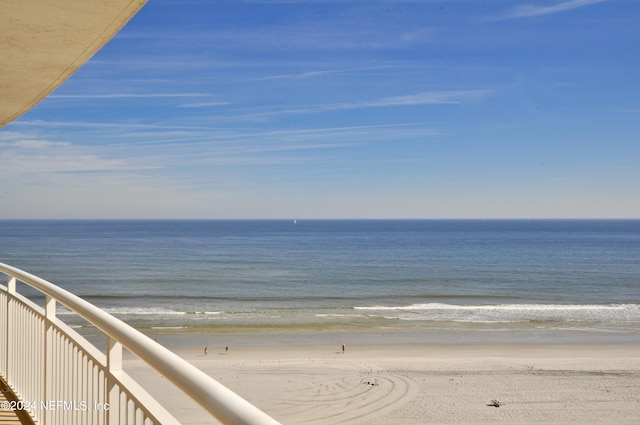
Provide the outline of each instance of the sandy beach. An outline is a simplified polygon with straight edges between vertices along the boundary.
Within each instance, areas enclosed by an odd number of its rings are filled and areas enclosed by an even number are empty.
[[[174,351],[284,424],[366,424],[371,425],[414,424],[637,424],[640,420],[640,344],[418,344],[370,345],[346,345],[344,354],[340,345],[257,347],[209,347],[207,356],[202,348],[178,349]],[[125,369],[185,424],[217,423],[197,406],[182,396],[159,374],[143,366],[139,360],[130,359],[125,362]]]

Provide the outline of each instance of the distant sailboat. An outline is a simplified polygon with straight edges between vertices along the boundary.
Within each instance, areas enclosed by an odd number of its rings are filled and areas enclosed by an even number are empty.
[[[297,220],[295,218],[293,221],[293,224],[297,224]]]

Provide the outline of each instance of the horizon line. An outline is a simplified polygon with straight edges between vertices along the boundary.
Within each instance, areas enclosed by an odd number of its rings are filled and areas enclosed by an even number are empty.
[[[293,217],[267,218],[198,218],[167,218],[158,217],[154,218],[0,218],[0,222],[7,221],[289,221],[293,222],[304,221],[640,221],[640,217],[636,218],[610,217],[535,217],[528,218],[524,217],[508,217],[496,218],[474,217],[408,218],[385,218],[365,217],[357,218],[353,217],[335,218],[304,218]]]

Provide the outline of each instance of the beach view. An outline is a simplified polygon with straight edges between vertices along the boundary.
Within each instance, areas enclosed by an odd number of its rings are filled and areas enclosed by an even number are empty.
[[[142,356],[94,323],[65,303],[8,274],[0,293],[0,381],[12,398],[39,403],[57,388],[65,387],[59,402],[103,407],[104,401],[123,397],[120,424],[165,423],[146,410],[125,406],[140,402],[125,389],[139,385],[181,424],[262,423],[212,417],[212,410],[175,382],[173,372],[161,373],[166,348],[282,424],[350,425],[487,424],[637,424],[640,420],[640,184],[638,46],[640,5],[631,0],[465,1],[189,1],[155,0],[120,13],[112,40],[99,30],[65,74],[66,83],[38,92],[32,106],[0,109],[0,233],[0,262],[47,280],[134,328]],[[83,387],[55,365],[101,370]],[[26,391],[11,380],[22,367],[29,383],[39,382],[40,370],[49,379],[43,390]],[[53,359],[52,347],[67,347],[76,334],[102,352],[73,348]],[[24,349],[43,355],[36,366],[21,366]],[[60,422],[103,423],[86,413]],[[62,342],[52,342],[51,325],[64,322],[56,331]],[[112,396],[112,381],[121,379],[122,392]],[[48,411],[38,421],[58,423]]]
[[[508,423],[632,423],[638,415],[640,311],[637,277],[640,273],[640,222],[635,220],[302,220],[94,221],[0,221],[2,254],[7,261],[52,280],[133,326],[185,358],[284,423]],[[127,370],[187,424],[211,423],[205,412],[187,398],[181,398],[159,374],[132,357]],[[101,333],[62,306],[57,315],[98,346],[105,344]]]

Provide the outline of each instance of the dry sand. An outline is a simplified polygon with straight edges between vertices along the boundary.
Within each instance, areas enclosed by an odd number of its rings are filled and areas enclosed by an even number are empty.
[[[388,346],[348,345],[344,354],[340,346],[234,348],[210,347],[206,356],[203,349],[175,350],[182,356],[284,424],[366,424],[370,425],[457,424],[640,424],[640,346],[636,344],[563,345],[559,344],[436,344],[432,345],[392,345]],[[128,372],[185,424],[217,423],[198,407],[181,395],[159,374],[142,366],[139,360],[130,359],[125,364]],[[500,402],[500,407],[488,406],[495,400]]]

